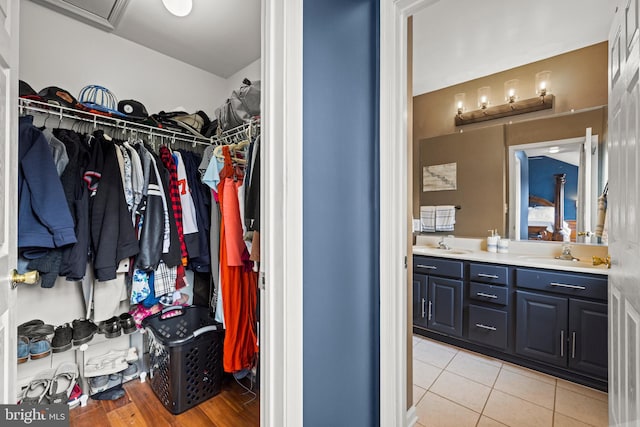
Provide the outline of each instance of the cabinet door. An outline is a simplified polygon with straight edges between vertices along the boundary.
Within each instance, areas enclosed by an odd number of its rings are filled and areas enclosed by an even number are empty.
[[[607,305],[605,304],[574,299],[569,299],[569,329],[570,333],[569,354],[569,366],[573,369],[602,378],[607,379],[608,359],[607,322]]]
[[[428,277],[424,275],[413,273],[413,325],[427,328],[427,281]]]
[[[428,326],[429,329],[447,334],[448,335],[462,337],[462,321],[463,281],[436,277],[429,277],[428,304],[427,308]]]
[[[559,366],[566,366],[567,342],[567,327],[568,305],[567,298],[557,297],[523,291],[517,291],[516,352],[521,355]]]

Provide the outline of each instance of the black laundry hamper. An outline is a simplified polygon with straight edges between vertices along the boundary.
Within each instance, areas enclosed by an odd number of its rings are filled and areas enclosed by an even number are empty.
[[[221,391],[223,371],[223,347],[224,331],[221,323],[215,321],[206,307],[188,306],[174,306],[165,308],[161,312],[143,319],[142,325],[147,331],[147,341],[149,350],[150,384],[153,391],[167,410],[173,414],[179,414],[216,395]]]

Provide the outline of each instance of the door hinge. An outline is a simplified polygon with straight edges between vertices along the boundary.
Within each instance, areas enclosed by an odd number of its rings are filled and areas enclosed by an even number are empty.
[[[404,258],[404,268],[407,269],[408,267],[408,258],[406,255]]]
[[[261,290],[265,290],[266,284],[265,272],[260,272],[259,283],[259,287]]]

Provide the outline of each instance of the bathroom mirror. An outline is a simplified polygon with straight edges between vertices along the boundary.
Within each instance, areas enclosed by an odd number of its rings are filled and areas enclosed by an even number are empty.
[[[607,242],[595,235],[598,221],[598,198],[602,193],[607,182],[606,159],[606,146],[601,141],[601,136],[592,134],[592,128],[586,128],[584,137],[547,141],[510,146],[508,151],[509,175],[509,238],[516,240],[538,240],[596,244]]]

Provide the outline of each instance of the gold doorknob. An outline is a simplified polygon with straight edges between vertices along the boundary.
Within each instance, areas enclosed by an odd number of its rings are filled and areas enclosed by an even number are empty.
[[[33,284],[39,282],[39,273],[37,270],[29,271],[23,274],[18,274],[17,270],[14,269],[12,273],[11,280],[11,285],[12,289],[16,287],[18,283]]]

